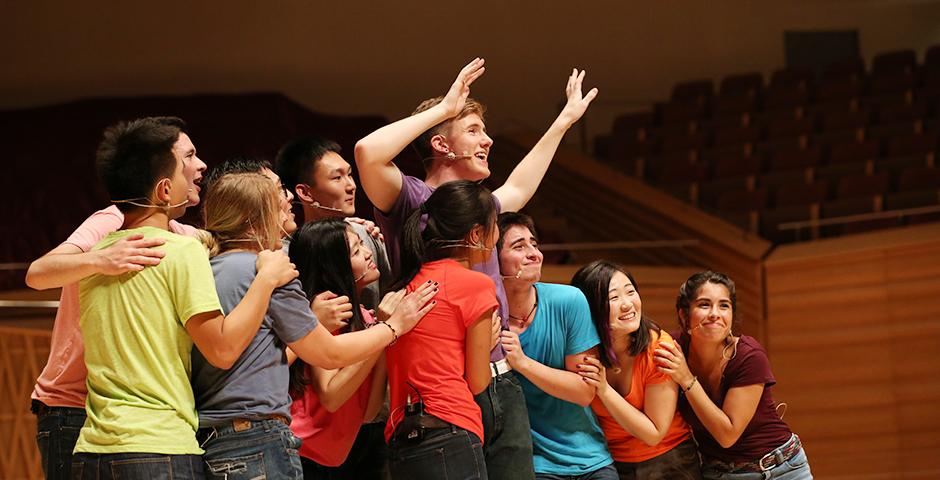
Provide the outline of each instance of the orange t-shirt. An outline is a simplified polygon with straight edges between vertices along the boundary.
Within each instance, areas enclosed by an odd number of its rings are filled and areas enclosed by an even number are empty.
[[[677,411],[674,418],[663,440],[657,446],[650,446],[630,434],[612,417],[599,399],[595,396],[592,406],[607,440],[610,453],[616,461],[633,463],[645,461],[669,451],[690,437],[692,431]],[[628,403],[642,411],[645,403],[646,386],[667,382],[670,378],[657,370],[652,353],[657,349],[660,342],[673,342],[672,337],[663,330],[658,336],[653,331],[653,338],[645,352],[638,355],[634,359],[630,393],[624,397]]]

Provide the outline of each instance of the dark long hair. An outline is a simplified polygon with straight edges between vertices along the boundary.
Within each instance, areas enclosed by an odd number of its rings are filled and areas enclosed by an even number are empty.
[[[351,265],[347,234],[350,230],[348,224],[340,219],[324,219],[306,223],[292,235],[289,250],[290,261],[296,265],[304,292],[309,300],[325,291],[330,291],[339,296],[347,295],[353,308],[349,326],[350,332],[365,329]],[[305,373],[305,363],[298,358],[290,368],[290,388],[292,393],[302,393],[304,385],[310,382]]]
[[[588,301],[593,321],[601,340],[598,347],[600,360],[605,367],[609,368],[619,363],[617,356],[612,347],[612,334],[609,323],[610,314],[609,285],[612,278],[616,272],[621,272],[629,279],[638,295],[640,294],[639,286],[630,272],[621,265],[605,260],[597,260],[579,269],[574,275],[570,283],[581,290]],[[660,332],[661,328],[643,313],[637,330],[629,334],[632,340],[628,352],[629,356],[633,357],[646,350],[652,340],[651,331]]]
[[[735,283],[725,274],[708,270],[696,273],[691,276],[680,286],[676,301],[676,307],[678,318],[678,322],[683,334],[687,333],[690,328],[688,320],[690,313],[690,308],[691,304],[695,299],[701,287],[706,283],[710,283],[722,285],[728,290],[732,308],[732,330],[738,327],[738,318],[736,310],[736,292]],[[685,314],[684,320],[682,315],[678,315],[679,310]]]
[[[475,225],[482,225],[487,233],[495,229],[496,207],[491,192],[477,183],[465,180],[457,180],[440,185],[420,208],[416,209],[409,215],[402,228],[401,257],[401,275],[390,289],[395,290],[403,288],[415,277],[425,263],[453,256],[455,247],[459,246]],[[420,227],[423,214],[427,214],[427,223],[423,230]]]

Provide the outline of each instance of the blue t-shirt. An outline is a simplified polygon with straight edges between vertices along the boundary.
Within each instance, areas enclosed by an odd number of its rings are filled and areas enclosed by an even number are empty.
[[[285,351],[286,344],[299,340],[313,330],[318,323],[302,290],[299,280],[295,280],[274,290],[264,319],[258,332],[230,370],[221,370],[211,365],[195,346],[192,351],[192,386],[199,418],[199,428],[218,426],[236,418],[256,418],[277,414],[290,418],[289,371]],[[215,280],[217,293],[224,312],[228,314],[235,308],[245,295],[256,275],[257,254],[249,252],[232,252],[219,255],[210,260]]]
[[[540,389],[523,376],[519,375],[528,410],[533,443],[535,472],[562,475],[581,475],[592,472],[613,463],[602,431],[590,407],[585,407],[553,397]],[[519,336],[522,349],[528,357],[546,366],[565,371],[565,356],[581,353],[599,344],[600,340],[592,321],[588,303],[581,291],[568,285],[536,283],[538,307],[530,326]]]

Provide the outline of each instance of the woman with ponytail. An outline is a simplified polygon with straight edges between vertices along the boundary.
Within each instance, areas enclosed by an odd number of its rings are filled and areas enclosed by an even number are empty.
[[[417,209],[411,213],[403,227],[401,257],[403,274],[393,287],[413,290],[432,280],[438,289],[437,305],[415,329],[386,350],[391,412],[385,435],[389,443],[390,473],[396,479],[487,478],[482,446],[483,426],[481,411],[473,396],[485,390],[490,382],[489,354],[498,340],[500,324],[495,313],[498,306],[494,282],[484,274],[471,270],[471,266],[490,260],[497,239],[496,208],[491,192],[473,182],[461,180],[443,184]]]
[[[297,452],[301,442],[290,431],[287,346],[308,364],[337,368],[365,360],[375,355],[395,339],[397,332],[409,331],[430,308],[431,288],[422,289],[403,302],[399,309],[385,324],[387,328],[367,330],[334,337],[316,319],[298,280],[294,280],[274,290],[259,329],[246,345],[230,345],[231,349],[240,353],[225,370],[209,364],[197,349],[193,351],[192,382],[200,424],[197,438],[205,451],[206,470],[210,478],[302,478],[301,460]],[[245,296],[256,274],[255,265],[259,255],[270,249],[280,249],[284,223],[290,220],[282,207],[284,193],[274,181],[258,173],[238,173],[222,175],[204,195],[204,242],[208,248],[217,291],[223,310],[227,311]]]
[[[380,478],[381,467],[384,463],[384,451],[353,451],[354,443],[361,426],[375,417],[384,402],[387,380],[384,357],[381,351],[358,363],[338,369],[330,369],[309,365],[302,360],[295,361],[290,367],[292,432],[304,441],[299,451],[306,479]],[[352,307],[350,319],[327,320],[327,315],[317,315],[333,336],[363,330],[377,324],[374,315],[359,302],[366,287],[378,281],[380,276],[373,254],[350,225],[341,219],[324,219],[304,224],[291,239],[290,260],[297,265],[303,289],[308,299],[315,299],[325,291],[347,298]],[[404,296],[404,290],[388,293],[378,306],[376,314],[378,321],[387,321]],[[373,467],[366,471],[363,464]],[[351,454],[353,461],[346,461]]]

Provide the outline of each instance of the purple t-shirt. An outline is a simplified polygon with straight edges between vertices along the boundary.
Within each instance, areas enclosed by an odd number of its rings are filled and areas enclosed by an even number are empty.
[[[401,191],[395,203],[387,213],[375,208],[375,219],[385,237],[387,252],[392,274],[397,277],[400,273],[400,243],[402,226],[410,213],[430,197],[434,189],[418,178],[402,174],[402,186]],[[499,304],[499,313],[502,320],[504,329],[508,329],[508,316],[506,295],[499,269],[498,258],[495,254],[491,254],[490,258],[485,262],[473,265],[473,270],[486,274],[494,281],[496,288],[496,293]],[[501,345],[497,344],[496,348],[491,353],[491,361],[497,361],[506,357]],[[494,196],[497,213],[501,208],[499,199]]]
[[[787,442],[792,434],[787,424],[783,422],[776,411],[770,389],[776,383],[771,370],[769,360],[762,346],[753,337],[742,335],[738,342],[736,354],[729,362],[724,371],[717,397],[710,398],[720,409],[730,388],[758,384],[764,384],[764,389],[753,417],[745,428],[737,442],[727,449],[722,447],[707,430],[692,409],[685,395],[680,395],[678,409],[692,429],[703,457],[716,459],[723,462],[746,462],[758,460],[766,454]],[[690,338],[684,334],[676,337],[686,356],[688,357]]]

